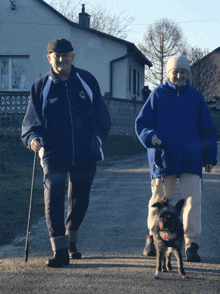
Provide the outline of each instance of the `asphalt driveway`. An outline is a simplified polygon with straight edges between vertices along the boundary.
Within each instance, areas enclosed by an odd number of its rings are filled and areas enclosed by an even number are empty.
[[[178,276],[175,258],[173,261],[174,268],[172,273],[163,273],[160,281],[153,279],[155,268],[155,258],[142,256],[147,230],[146,222],[148,201],[151,195],[149,171],[147,164],[146,154],[120,160],[107,160],[99,165],[97,175],[92,188],[90,204],[87,214],[79,232],[78,247],[84,257],[80,260],[72,261],[70,265],[59,269],[45,268],[45,260],[52,254],[44,217],[36,224],[32,225],[30,245],[29,261],[25,263],[23,259],[26,235],[19,235],[11,244],[0,247],[0,293],[70,293],[75,294],[100,293],[104,294],[113,293],[121,294],[128,293],[140,294],[145,293],[220,293],[220,169],[220,165],[215,167],[212,174],[205,174],[203,181],[202,214],[202,233],[199,240],[201,263],[189,263],[184,259],[184,267],[190,279],[182,280]],[[178,184],[174,200],[179,197]]]

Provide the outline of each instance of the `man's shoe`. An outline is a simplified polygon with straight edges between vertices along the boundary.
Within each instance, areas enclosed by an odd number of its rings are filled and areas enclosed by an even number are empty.
[[[53,257],[46,262],[46,264],[48,267],[57,268],[62,267],[64,265],[69,265],[69,258],[68,247],[67,249],[63,249],[55,251]]]
[[[48,267],[57,268],[61,267],[64,265],[69,265],[69,257],[68,246],[69,248],[68,236],[62,236],[58,237],[50,238],[51,246],[52,246],[52,250],[54,253],[53,257],[46,262],[46,264]]]
[[[186,257],[187,261],[192,262],[198,262],[200,261],[200,257],[197,252],[198,248],[199,250],[199,245],[197,245],[197,244],[193,242],[191,243],[186,244],[185,249]]]
[[[146,256],[156,256],[156,251],[153,240],[153,236],[147,235],[146,238],[146,243],[145,247],[143,251],[143,255]]]
[[[78,251],[76,247],[76,243],[72,243],[71,241],[69,251],[69,255],[70,259],[81,259],[81,253],[79,252]]]
[[[68,236],[69,244],[69,258],[72,259],[81,259],[81,254],[82,253],[78,252],[76,245],[78,237],[78,231],[72,231],[68,229],[66,229],[66,236]]]

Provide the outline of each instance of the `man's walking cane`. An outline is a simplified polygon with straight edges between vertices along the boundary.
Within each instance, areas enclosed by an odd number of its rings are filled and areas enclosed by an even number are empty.
[[[34,157],[33,168],[32,177],[31,190],[30,197],[29,212],[28,216],[27,233],[26,237],[25,254],[25,260],[27,263],[28,259],[29,248],[30,238],[30,227],[31,215],[32,203],[33,195],[34,183],[36,167],[37,157],[37,152],[34,152]]]

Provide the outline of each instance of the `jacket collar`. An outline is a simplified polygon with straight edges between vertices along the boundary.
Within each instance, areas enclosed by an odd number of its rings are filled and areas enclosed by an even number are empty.
[[[52,68],[51,66],[49,73],[49,75],[52,79],[55,84],[61,82],[61,83],[64,82],[60,80],[55,74],[52,69]],[[71,69],[71,71],[69,80],[75,78],[76,76],[76,69],[72,64]]]
[[[172,84],[169,80],[168,78],[167,81],[166,80],[165,85],[169,87],[169,88],[173,88],[172,89],[177,91],[177,88],[176,85]],[[178,90],[182,91],[183,90],[187,89],[190,85],[190,83],[189,78],[186,83],[179,89]]]

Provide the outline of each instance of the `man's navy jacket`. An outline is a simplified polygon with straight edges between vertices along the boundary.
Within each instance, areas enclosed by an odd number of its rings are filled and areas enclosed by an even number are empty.
[[[43,163],[62,164],[76,164],[83,161],[98,161],[103,159],[103,155],[101,147],[102,143],[108,136],[111,126],[109,113],[102,99],[99,86],[93,75],[84,70],[76,68],[72,65],[70,78],[66,81],[61,81],[54,75],[52,70],[35,82],[31,90],[31,96],[22,125],[22,133],[21,137],[23,142],[26,147],[30,148],[30,144],[33,138],[40,137],[43,139]]]

